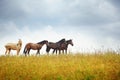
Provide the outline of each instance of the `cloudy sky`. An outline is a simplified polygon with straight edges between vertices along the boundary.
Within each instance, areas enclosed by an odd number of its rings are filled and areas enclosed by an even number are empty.
[[[71,39],[73,39],[74,46],[69,46],[69,51],[74,52],[87,51],[91,51],[95,49],[105,48],[116,49],[120,48],[120,35],[119,37],[120,31],[120,4],[119,6],[120,0],[0,0],[0,54],[4,54],[5,50],[4,45],[9,42],[17,42],[19,38],[22,39],[23,43],[23,48],[22,46],[21,54],[26,43],[31,42],[35,43],[44,40],[44,39],[52,42],[56,42],[62,38],[66,38],[66,40]],[[45,50],[45,46],[43,46],[43,48],[41,52],[43,54]]]

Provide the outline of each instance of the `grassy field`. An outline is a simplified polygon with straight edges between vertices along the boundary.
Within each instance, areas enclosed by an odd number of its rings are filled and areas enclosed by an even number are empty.
[[[21,56],[0,56],[0,80],[120,80],[120,54],[112,53],[108,52],[110,53],[100,54],[79,54],[71,55],[73,54],[63,55],[53,55],[47,56],[49,55],[33,56],[27,56],[29,57]]]

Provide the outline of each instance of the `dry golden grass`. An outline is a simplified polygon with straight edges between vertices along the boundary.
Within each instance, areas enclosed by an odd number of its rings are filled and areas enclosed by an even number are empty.
[[[23,56],[1,56],[0,59],[0,80],[120,80],[120,56],[119,54],[111,53],[107,53],[103,54],[79,54],[71,55],[73,54],[65,55],[54,55],[46,56],[48,55],[34,56],[25,57]]]

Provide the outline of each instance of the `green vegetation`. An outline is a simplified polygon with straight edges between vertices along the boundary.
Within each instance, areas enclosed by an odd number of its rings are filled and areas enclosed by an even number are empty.
[[[120,54],[112,53],[108,52],[110,53],[98,54],[80,54],[71,55],[73,54],[63,55],[53,55],[47,56],[49,55],[33,56],[27,56],[29,57],[21,56],[1,56],[0,59],[0,80],[120,80]]]

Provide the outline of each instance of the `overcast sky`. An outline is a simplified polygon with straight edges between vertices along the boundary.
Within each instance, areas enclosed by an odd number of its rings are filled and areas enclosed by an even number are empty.
[[[33,42],[35,43],[41,41],[45,39],[52,42],[56,42],[62,38],[66,38],[66,40],[71,39],[73,39],[74,46],[69,46],[69,51],[74,52],[79,52],[83,50],[88,50],[93,51],[91,50],[102,48],[100,47],[116,49],[120,48],[120,4],[120,0],[0,0],[0,50],[0,54],[4,54],[5,50],[4,45],[9,42],[17,42],[19,38],[23,40],[23,44],[21,52],[22,55],[23,49],[25,44],[29,42]],[[45,46],[42,47],[44,47],[41,52],[44,53],[45,49],[44,50]]]

